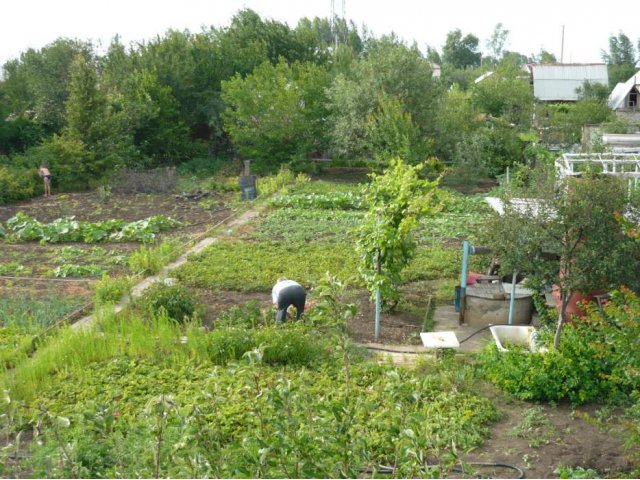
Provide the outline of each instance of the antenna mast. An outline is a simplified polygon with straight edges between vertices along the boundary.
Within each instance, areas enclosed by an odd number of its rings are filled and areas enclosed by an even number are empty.
[[[334,42],[334,52],[337,51],[337,48],[339,40],[338,25],[336,21],[336,0],[331,0],[331,8],[330,27]],[[341,0],[341,11],[343,21],[346,17],[346,0]]]

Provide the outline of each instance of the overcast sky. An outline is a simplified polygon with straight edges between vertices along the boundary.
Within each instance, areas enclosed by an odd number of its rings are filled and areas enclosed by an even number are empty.
[[[448,32],[459,28],[463,34],[471,33],[479,37],[481,50],[499,22],[509,33],[506,49],[528,55],[546,49],[560,60],[562,44],[562,31],[564,26],[564,62],[597,63],[602,61],[601,50],[608,50],[608,36],[624,32],[635,46],[640,35],[640,25],[635,14],[637,2],[623,1],[608,3],[571,0],[504,1],[492,0],[450,0],[428,1],[408,0],[335,0],[335,11],[341,15],[344,1],[346,17],[360,26],[365,25],[377,36],[393,32],[409,43],[415,42],[424,53],[427,45],[441,51]],[[233,15],[243,8],[251,8],[263,17],[288,23],[293,28],[301,17],[330,17],[331,0],[79,0],[3,0],[0,9],[0,65],[29,48],[39,49],[59,37],[75,38],[108,45],[112,37],[119,34],[124,43],[148,40],[170,28],[198,32],[205,26],[227,26]]]

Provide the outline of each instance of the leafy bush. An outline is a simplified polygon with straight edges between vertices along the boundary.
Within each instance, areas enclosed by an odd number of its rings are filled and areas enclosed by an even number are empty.
[[[20,169],[16,168],[10,168],[0,165],[0,205],[34,197],[37,191],[37,187],[41,182],[37,174],[37,170]]]
[[[111,277],[108,275],[104,275],[101,280],[96,283],[94,289],[94,303],[99,306],[110,303],[114,303],[120,301],[124,295],[128,292],[131,286],[131,282],[129,278],[125,277]]]
[[[214,364],[225,365],[232,361],[241,359],[246,353],[256,350],[260,351],[261,362],[270,365],[307,366],[319,365],[322,359],[326,361],[328,357],[325,342],[317,340],[316,334],[303,326],[293,324],[282,327],[278,326],[265,327],[255,330],[246,330],[238,327],[222,328],[216,329],[208,335],[207,348],[211,360]]]
[[[181,322],[193,315],[196,309],[196,302],[192,293],[185,287],[178,285],[169,286],[162,282],[156,282],[144,292],[139,301],[139,305],[152,316],[159,315],[163,310],[169,318]]]
[[[215,328],[226,327],[235,327],[254,328],[260,325],[264,325],[266,322],[260,307],[260,304],[256,301],[251,301],[244,305],[236,305],[227,310],[222,312],[215,321]]]
[[[285,207],[346,210],[358,210],[368,208],[363,203],[362,196],[349,192],[334,192],[336,193],[318,194],[313,193],[307,194],[293,194],[277,196],[270,200],[269,204],[274,207]]]
[[[294,174],[287,166],[281,166],[281,167],[277,174],[265,177],[258,177],[256,186],[258,191],[261,195],[268,196],[287,188],[289,186],[307,183],[310,179],[306,174]]]
[[[162,215],[153,216],[139,221],[129,222],[113,219],[95,223],[75,220],[74,216],[60,218],[49,224],[45,224],[19,211],[15,216],[7,220],[7,227],[9,231],[14,233],[19,240],[28,241],[40,241],[45,243],[76,242],[92,243],[109,241],[116,242],[124,242],[133,241],[150,242],[155,238],[155,234],[174,227],[180,223]]]
[[[181,163],[177,168],[178,173],[183,176],[192,175],[199,177],[209,177],[218,173],[225,164],[225,160],[219,157],[196,157]]]
[[[594,307],[586,307],[588,313],[586,319],[567,328],[562,339],[561,348],[544,353],[532,353],[516,348],[500,353],[493,344],[482,355],[484,372],[487,378],[504,390],[522,399],[538,401],[559,401],[567,399],[576,405],[596,400],[603,401],[613,401],[626,397],[640,388],[640,354],[637,348],[637,340],[640,336],[640,326],[637,321],[640,310],[640,298],[630,291],[623,291],[614,295],[611,302],[601,311]]]
[[[167,264],[179,256],[178,246],[175,241],[165,239],[160,244],[152,246],[141,245],[139,249],[131,254],[128,261],[129,266],[133,272],[137,273],[152,274],[156,274]]]

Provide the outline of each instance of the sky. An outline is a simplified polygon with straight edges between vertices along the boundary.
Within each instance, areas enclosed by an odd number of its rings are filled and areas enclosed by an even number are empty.
[[[341,16],[344,8],[345,17],[360,27],[364,26],[377,37],[393,32],[407,43],[415,43],[425,53],[428,45],[441,52],[448,32],[459,28],[464,36],[470,33],[478,37],[482,51],[486,53],[486,44],[499,22],[509,33],[505,49],[529,55],[546,50],[568,63],[602,63],[601,50],[608,50],[608,37],[623,32],[636,46],[640,33],[640,24],[633,13],[638,3],[625,0],[610,5],[576,0],[539,0],[530,2],[494,0],[441,0],[437,1],[401,0],[333,0],[336,13]],[[246,8],[254,9],[263,19],[277,20],[294,28],[300,18],[330,17],[332,0],[27,0],[3,0],[0,9],[0,66],[29,48],[40,49],[60,37],[90,40],[104,49],[117,33],[125,45],[148,40],[171,29],[199,32],[204,27],[225,27],[239,10]]]

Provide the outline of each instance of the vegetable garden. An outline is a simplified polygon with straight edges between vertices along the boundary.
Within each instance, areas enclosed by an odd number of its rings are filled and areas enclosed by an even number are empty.
[[[153,273],[186,242],[231,213],[226,207],[246,209],[228,194],[218,204],[185,202],[182,216],[161,208],[155,212],[167,230],[145,232],[143,237],[109,239],[111,226],[154,224],[136,214],[114,223],[108,202],[99,204],[102,214],[92,217],[79,207],[75,220],[31,216],[25,205],[4,207],[3,269],[2,326],[2,475],[44,477],[309,477],[318,478],[380,476],[433,478],[488,473],[479,463],[508,463],[537,476],[616,475],[633,473],[633,445],[637,445],[638,407],[626,408],[635,388],[636,355],[621,362],[622,350],[588,350],[586,343],[545,360],[515,353],[506,360],[489,347],[481,356],[425,356],[412,367],[397,366],[363,347],[373,340],[373,305],[359,274],[354,238],[368,208],[363,202],[364,174],[352,182],[287,176],[284,172],[262,184],[276,193],[261,201],[261,214],[247,225],[210,231],[218,240],[172,273],[172,284],[158,283],[116,315],[111,305],[130,290],[135,272]],[[383,312],[381,342],[390,346],[418,344],[431,304],[451,304],[459,270],[461,238],[475,238],[490,212],[481,197],[442,187],[437,190],[437,214],[421,219],[415,232],[417,250],[401,275],[401,300],[393,311]],[[276,278],[283,275],[301,282],[310,292],[303,321],[276,325],[269,292]],[[558,366],[600,354],[605,356],[593,371],[573,369],[576,384],[593,377],[582,389],[552,387],[567,378]],[[54,324],[94,297],[94,327],[76,330]],[[611,312],[637,311],[637,301],[630,291],[609,307]],[[598,464],[589,463],[583,440],[608,448]],[[613,334],[602,321],[589,340]],[[611,397],[613,401],[579,408],[583,402]],[[608,452],[621,452],[624,434],[632,449],[616,457]],[[622,330],[629,349],[638,332]],[[73,270],[71,266],[100,266],[100,272]],[[532,367],[540,376],[523,382]],[[496,470],[491,475],[512,475],[514,470]],[[535,407],[529,400],[558,403]],[[84,232],[91,232],[93,242],[83,243]],[[566,335],[566,343],[586,335]],[[604,317],[594,309],[591,322]],[[111,202],[132,201],[115,195]],[[636,328],[631,320],[619,328]],[[38,278],[46,288],[33,287]],[[490,385],[491,380],[512,397]],[[622,414],[629,429],[623,430]],[[554,388],[555,398],[545,388]]]

